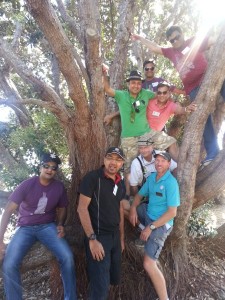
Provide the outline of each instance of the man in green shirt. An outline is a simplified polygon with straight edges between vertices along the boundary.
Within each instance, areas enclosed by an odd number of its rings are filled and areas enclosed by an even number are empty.
[[[152,91],[143,89],[142,86],[142,81],[143,79],[140,71],[134,70],[130,72],[130,76],[126,79],[127,83],[128,90],[115,90],[109,86],[109,82],[107,78],[107,70],[105,66],[103,66],[104,83],[104,87],[105,91],[109,96],[114,97],[118,105],[121,118],[122,129],[121,136],[121,148],[123,149],[126,159],[124,170],[127,175],[130,170],[130,166],[133,159],[137,156],[138,152],[137,142],[139,137],[146,134],[151,132],[151,128],[149,127],[146,115],[146,110],[149,100],[153,99],[155,95]],[[172,145],[176,146],[175,139],[171,137],[165,141],[160,136],[160,143],[162,143],[164,150]],[[150,136],[152,143],[157,143],[156,137],[151,137],[151,133]]]

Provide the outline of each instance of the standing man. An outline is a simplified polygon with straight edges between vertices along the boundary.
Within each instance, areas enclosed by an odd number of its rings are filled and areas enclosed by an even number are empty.
[[[107,299],[108,291],[110,285],[118,285],[120,281],[121,265],[121,252],[124,248],[124,219],[122,203],[121,201],[125,195],[125,188],[122,180],[118,172],[122,167],[125,161],[124,154],[120,148],[112,147],[107,150],[104,160],[104,166],[99,169],[88,173],[83,179],[80,186],[80,196],[78,208],[78,213],[86,236],[85,241],[87,264],[87,269],[89,282],[88,295],[88,300],[103,300]]]
[[[160,300],[168,300],[168,296],[165,279],[157,264],[157,259],[158,259],[163,246],[166,239],[172,230],[173,224],[173,220],[177,212],[177,208],[180,204],[179,188],[176,179],[171,174],[169,170],[171,158],[168,152],[161,152],[155,155],[155,166],[157,173],[154,173],[149,176],[146,182],[136,196],[130,210],[130,221],[133,226],[140,222],[145,226],[141,233],[140,238],[145,241],[144,268],[149,276],[155,288],[157,294]],[[148,197],[150,202],[146,205],[139,205],[141,200],[144,197]]]
[[[153,59],[149,59],[149,60],[144,61],[143,65],[144,75],[145,73],[145,78],[142,83],[142,88],[146,89],[151,90],[154,92],[156,92],[158,84],[162,82],[166,82],[166,80],[161,77],[155,77],[155,71],[156,65],[154,60]],[[185,94],[185,91],[177,88],[175,86],[171,85],[171,92],[175,94]]]
[[[64,300],[76,300],[76,282],[74,260],[73,255],[64,237],[64,224],[66,217],[66,209],[68,201],[64,185],[59,181],[54,178],[57,172],[58,166],[61,162],[58,156],[54,154],[46,153],[41,160],[40,173],[40,177],[36,176],[23,181],[9,197],[9,201],[2,216],[0,230],[0,249],[1,259],[3,259],[5,247],[3,241],[5,232],[10,219],[11,215],[18,210],[18,216],[17,229],[14,235],[6,249],[3,265],[3,271],[5,294],[7,300],[22,300],[22,290],[20,274],[20,266],[25,255],[36,241],[40,241],[44,245],[55,255],[59,263],[64,289]]]
[[[138,143],[138,150],[140,154],[132,161],[131,167],[130,180],[130,184],[131,194],[136,195],[147,179],[151,174],[156,172],[154,154],[160,152],[156,150],[153,150],[153,146],[149,142],[148,138],[139,138]],[[172,173],[177,167],[177,163],[171,159],[170,170]]]
[[[115,90],[110,87],[107,77],[107,70],[103,68],[104,88],[107,95],[114,98],[118,105],[121,117],[121,124],[122,128],[121,137],[121,148],[122,148],[126,158],[124,169],[126,174],[129,173],[131,162],[136,156],[138,152],[137,149],[137,141],[138,137],[146,133],[151,131],[148,124],[146,116],[146,110],[148,103],[150,99],[154,98],[155,94],[151,91],[142,89],[142,76],[140,71],[134,70],[130,72],[130,76],[126,79],[127,83],[128,90]]]
[[[160,54],[172,61],[179,74],[184,86],[185,91],[192,101],[195,99],[207,68],[207,61],[204,53],[214,42],[211,37],[207,37],[203,40],[199,41],[194,37],[185,40],[181,28],[178,26],[172,26],[166,30],[166,36],[172,47],[167,48],[159,46],[159,45],[144,38],[139,35],[133,34],[132,37],[133,40],[138,40],[155,54]],[[206,157],[202,163],[204,166],[210,163],[215,158],[219,151],[217,139],[213,126],[211,114],[207,120],[203,135],[205,148],[207,153]],[[225,83],[224,83],[221,90],[221,95],[225,101]]]
[[[172,98],[171,97],[170,85],[166,82],[162,82],[157,85],[156,91],[156,95],[157,95],[154,99],[149,102],[147,109],[147,117],[149,125],[153,130],[158,131],[162,131],[162,130],[169,119],[171,117],[174,115],[177,115],[189,113],[196,110],[196,104],[192,103],[186,107],[182,107],[178,102],[174,102]]]

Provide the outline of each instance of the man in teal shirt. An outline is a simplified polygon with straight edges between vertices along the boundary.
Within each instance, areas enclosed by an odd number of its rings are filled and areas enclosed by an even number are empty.
[[[173,220],[177,212],[177,208],[180,204],[180,200],[179,189],[177,181],[170,172],[169,170],[171,159],[170,154],[165,151],[155,154],[155,167],[157,172],[150,175],[146,182],[135,197],[130,210],[130,222],[134,226],[140,222],[143,229],[141,232],[140,238],[145,242],[144,267],[154,286],[160,300],[168,300],[168,296],[164,277],[157,265],[157,261],[165,241],[172,229],[173,225]],[[149,198],[149,203],[139,205],[141,200],[144,196]]]

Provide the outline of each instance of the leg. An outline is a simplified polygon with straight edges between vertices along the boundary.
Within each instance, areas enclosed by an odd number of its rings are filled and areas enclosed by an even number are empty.
[[[177,144],[178,143],[173,143],[173,144],[169,146],[168,151],[170,154],[173,160],[177,162],[178,160],[179,152],[179,148]]]
[[[157,265],[156,261],[149,257],[150,256],[145,255],[144,258],[144,262],[143,264],[144,268],[148,274],[153,284],[157,294],[159,296],[159,300],[167,300],[168,298],[167,292],[165,279],[162,273],[159,269]]]
[[[205,161],[206,160],[210,160],[214,159],[217,154],[218,154],[219,150],[217,139],[217,137],[214,130],[212,119],[211,115],[210,114],[206,122],[203,135],[204,140],[204,144],[207,154]]]
[[[110,275],[110,284],[113,285],[117,285],[120,283],[121,271],[121,259],[122,261],[121,252],[120,233],[118,230],[113,236],[113,247],[111,252],[111,256]]]
[[[36,230],[37,239],[47,247],[56,257],[59,263],[63,283],[64,291],[64,300],[77,300],[76,289],[76,282],[75,267],[73,254],[66,240],[62,238],[58,238],[56,224],[52,223],[47,224],[39,225],[37,231]]]
[[[36,241],[35,235],[33,233],[32,226],[25,226],[17,229],[14,235],[7,248],[3,264],[3,273],[5,293],[7,300],[22,300],[22,290],[20,273],[19,269],[23,259],[26,254],[31,247]]]
[[[105,253],[104,259],[100,261],[94,260],[90,251],[89,244],[89,240],[85,239],[86,256],[87,262],[87,269],[89,282],[88,293],[88,300],[103,300],[107,299],[110,283],[110,273],[111,257],[112,239],[112,235],[105,235],[103,236],[97,236],[98,241],[102,243]]]

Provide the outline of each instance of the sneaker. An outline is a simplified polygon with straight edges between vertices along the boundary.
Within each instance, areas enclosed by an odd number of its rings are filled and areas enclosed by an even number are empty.
[[[205,167],[211,163],[213,159],[206,159],[208,160],[203,160],[200,165],[198,171],[200,171],[204,169]]]

